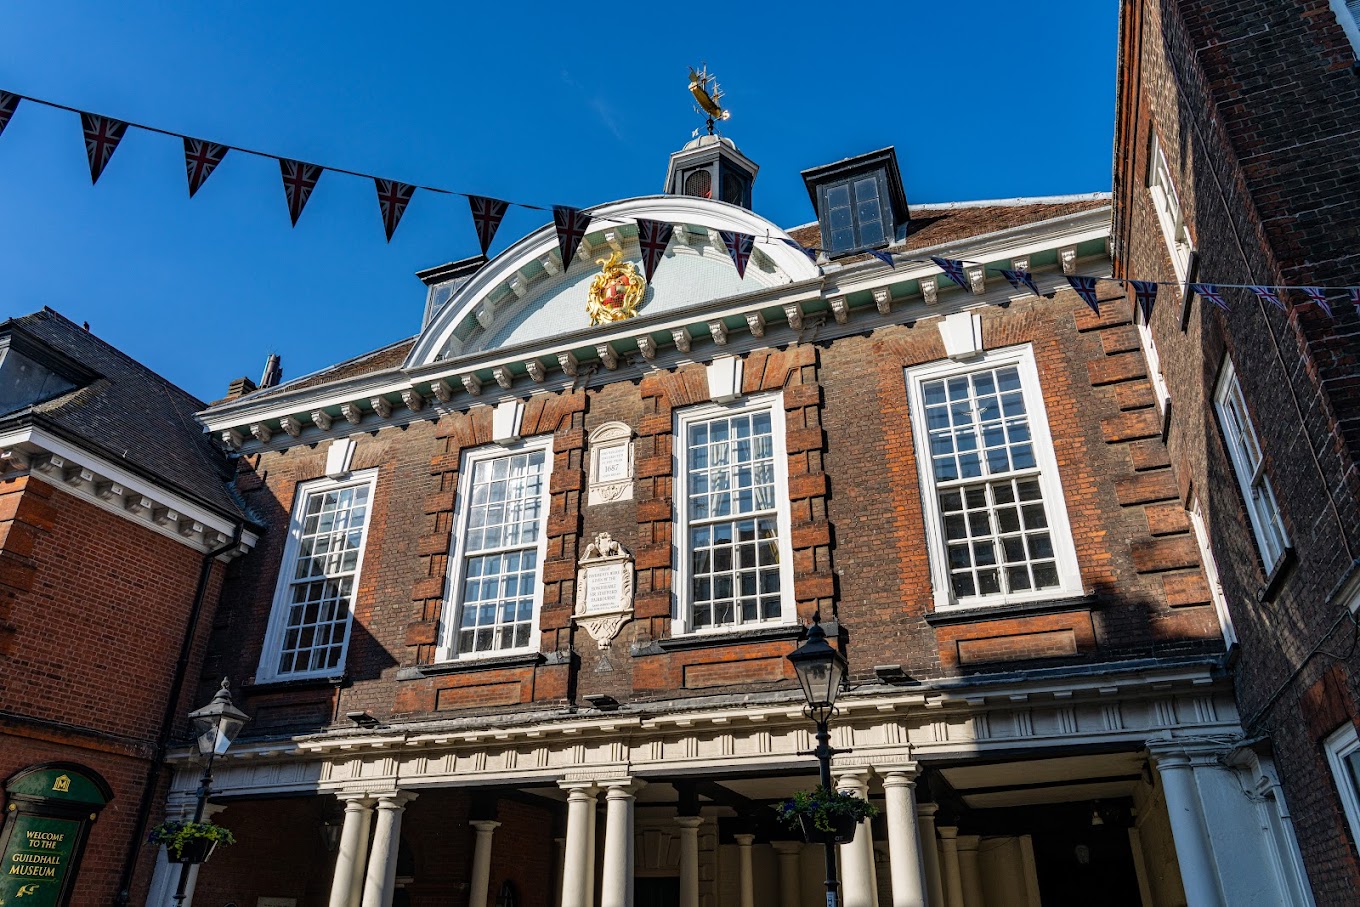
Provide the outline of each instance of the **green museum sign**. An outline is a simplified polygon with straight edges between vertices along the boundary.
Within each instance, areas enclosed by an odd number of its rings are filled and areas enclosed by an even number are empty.
[[[74,764],[49,763],[20,771],[5,782],[4,826],[0,826],[0,907],[64,907],[69,902],[83,847],[90,827],[112,795],[106,783],[96,774]]]

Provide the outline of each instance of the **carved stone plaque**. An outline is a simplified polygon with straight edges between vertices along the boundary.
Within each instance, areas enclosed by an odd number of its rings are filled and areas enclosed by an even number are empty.
[[[593,505],[633,499],[633,453],[632,430],[622,422],[609,422],[596,428],[589,437],[590,462],[588,496],[587,503]]]
[[[578,565],[574,614],[577,625],[586,630],[601,649],[608,648],[612,640],[633,614],[634,572],[633,557],[608,533],[598,533],[587,547]]]

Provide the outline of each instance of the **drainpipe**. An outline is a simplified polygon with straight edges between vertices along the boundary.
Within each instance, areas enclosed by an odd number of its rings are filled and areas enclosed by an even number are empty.
[[[234,528],[232,539],[224,545],[203,555],[197,587],[181,644],[179,655],[161,723],[154,754],[147,776],[134,825],[134,834],[125,857],[115,904],[124,907],[130,903],[130,890],[137,862],[165,760],[169,737],[176,718],[176,711],[186,678],[197,628],[210,583],[213,563],[217,557],[239,546],[244,526],[238,522]]]

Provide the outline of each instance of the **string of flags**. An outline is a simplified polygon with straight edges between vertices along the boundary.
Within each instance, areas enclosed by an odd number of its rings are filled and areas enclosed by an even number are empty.
[[[486,255],[510,206],[540,211],[551,210],[562,261],[570,263],[593,222],[629,223],[615,218],[603,217],[566,205],[541,206],[389,179],[342,168],[314,164],[255,150],[186,136],[164,129],[91,113],[50,101],[0,90],[0,136],[14,116],[21,100],[79,114],[92,183],[96,185],[130,127],[182,140],[189,196],[194,197],[231,151],[278,160],[290,221],[294,227],[326,170],[374,181],[384,232],[389,243],[416,191],[466,197],[481,253]],[[1290,292],[1298,292],[1331,318],[1334,310],[1327,291],[1343,290],[1354,307],[1360,307],[1360,287],[1274,286],[1193,282],[1187,284],[1067,274],[1068,284],[1093,311],[1099,314],[1098,283],[1113,282],[1131,287],[1145,319],[1150,316],[1161,285],[1192,293],[1225,312],[1233,310],[1223,293],[1224,289],[1244,289],[1280,311],[1287,312]],[[816,265],[823,249],[804,246],[790,237],[759,236],[735,231],[720,231],[725,248],[742,280],[756,242],[780,242],[800,252]],[[674,235],[675,224],[635,218],[645,278],[650,282]],[[930,260],[958,287],[970,288],[966,266],[980,263],[932,256]],[[1002,276],[1015,289],[1042,296],[1030,271],[987,267]],[[857,249],[895,269],[899,253],[877,249]]]

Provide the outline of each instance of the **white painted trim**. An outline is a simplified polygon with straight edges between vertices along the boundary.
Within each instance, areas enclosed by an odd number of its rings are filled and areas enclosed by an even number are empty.
[[[1350,42],[1358,58],[1360,58],[1360,5],[1353,0],[1349,3],[1345,0],[1329,0],[1331,8],[1336,17],[1338,23]]]
[[[673,552],[671,637],[724,634],[749,627],[779,626],[795,623],[797,619],[793,580],[785,414],[782,403],[782,393],[775,392],[747,396],[728,403],[703,403],[674,410],[673,419],[672,466]],[[688,545],[688,506],[687,429],[692,424],[723,416],[731,416],[763,410],[770,411],[775,481],[775,513],[779,536],[781,599],[781,620],[742,624],[735,608],[736,623],[696,630],[691,628],[690,575],[690,553]]]
[[[1152,135],[1147,182],[1148,189],[1153,199],[1153,207],[1160,225],[1178,281],[1184,283],[1187,279],[1189,263],[1194,250],[1194,244],[1185,221],[1184,213],[1167,160],[1161,146],[1159,137],[1154,130]],[[1184,238],[1183,244],[1176,238],[1182,234]]]
[[[944,360],[907,369],[905,375],[927,540],[935,610],[1056,599],[1082,594],[1083,588],[1044,400],[1031,344],[985,351],[980,357],[965,364]],[[1022,593],[973,596],[962,602],[955,601],[949,574],[941,517],[924,422],[924,403],[920,387],[925,381],[997,368],[1012,363],[1018,368],[1044,500],[1060,583],[1059,587]]]
[[[1222,586],[1198,494],[1194,493],[1186,510],[1200,551],[1203,568],[1213,604],[1219,620],[1225,646],[1230,649],[1238,640]]]
[[[551,505],[550,483],[554,465],[553,435],[541,435],[506,445],[493,444],[465,450],[461,458],[458,488],[454,504],[453,533],[445,594],[437,637],[436,661],[473,661],[510,655],[540,652],[540,622],[543,599],[543,574],[548,538],[547,527]],[[478,463],[540,450],[545,453],[542,479],[540,527],[537,548],[537,569],[529,644],[524,647],[465,653],[458,653],[456,643],[462,605],[461,594],[465,560],[467,556],[464,546],[472,477]]]
[[[1269,574],[1283,557],[1290,546],[1289,536],[1283,524],[1281,512],[1266,469],[1266,458],[1246,407],[1246,402],[1231,359],[1226,355],[1214,393],[1214,407],[1219,419],[1221,434],[1226,447],[1265,571]],[[1275,518],[1273,528],[1265,525],[1265,517],[1254,503],[1253,487],[1259,485]],[[1251,437],[1238,437],[1233,428],[1229,411],[1229,397],[1235,398],[1231,405],[1239,411],[1242,431]],[[1253,464],[1246,446],[1248,442],[1255,447],[1259,455],[1258,463]],[[1271,529],[1278,534],[1279,550],[1272,555],[1271,549],[1277,542],[1270,535]]]
[[[286,544],[279,570],[267,629],[255,678],[257,683],[337,676],[344,674],[354,618],[355,604],[358,598],[369,530],[376,497],[376,482],[379,470],[374,468],[353,473],[341,480],[324,477],[299,483],[295,491]],[[282,637],[286,631],[287,617],[291,604],[288,600],[288,592],[291,586],[290,578],[296,563],[306,502],[314,494],[337,489],[364,486],[370,490],[357,561],[353,576],[349,614],[339,660],[335,667],[315,670],[281,673],[276,669]]]
[[[1360,735],[1353,724],[1348,722],[1329,735],[1325,740],[1323,746],[1352,835],[1352,847],[1360,847],[1360,794],[1344,760],[1350,754],[1360,750]]]

